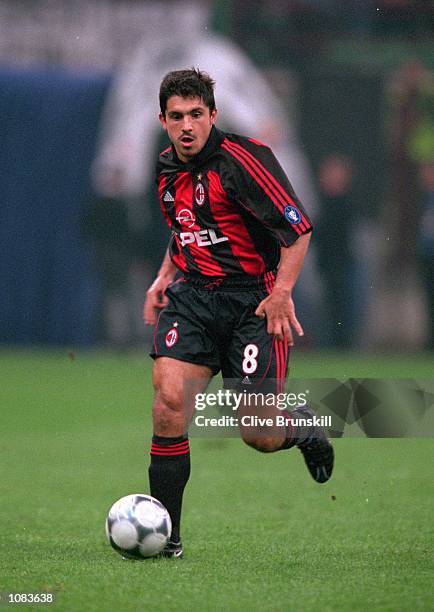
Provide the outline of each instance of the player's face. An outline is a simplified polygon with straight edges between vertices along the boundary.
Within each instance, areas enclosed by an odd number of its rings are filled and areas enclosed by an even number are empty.
[[[217,110],[210,111],[201,98],[184,98],[180,96],[173,96],[168,99],[165,117],[160,113],[159,119],[163,127],[167,132],[170,140],[173,144],[180,160],[185,163],[198,154],[207,142],[211,129],[215,122]]]

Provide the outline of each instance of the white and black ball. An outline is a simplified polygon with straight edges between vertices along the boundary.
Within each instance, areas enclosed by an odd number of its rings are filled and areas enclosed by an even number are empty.
[[[114,549],[125,558],[141,560],[155,556],[163,550],[170,537],[172,527],[169,513],[163,504],[157,499],[145,494],[132,494],[121,498],[113,504],[107,516],[105,529],[108,541]]]

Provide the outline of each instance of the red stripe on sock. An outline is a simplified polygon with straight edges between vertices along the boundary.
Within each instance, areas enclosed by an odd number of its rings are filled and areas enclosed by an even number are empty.
[[[176,448],[176,449],[157,447],[158,448],[151,447],[151,454],[157,454],[168,455],[176,453],[185,454],[189,452],[189,446],[185,446],[187,447]]]
[[[184,450],[188,450],[189,449],[189,445],[187,444],[185,445],[173,447],[171,446],[167,447],[151,445],[151,449],[156,451],[167,452]]]
[[[151,450],[151,455],[162,456],[172,456],[185,455],[189,453],[189,448],[188,450],[184,450],[165,452]]]
[[[166,445],[162,445],[154,442],[152,442],[152,447],[154,447],[158,449],[169,449],[167,448],[175,449],[182,446],[189,445],[189,441],[188,440],[184,440],[184,441],[178,443]]]
[[[152,441],[151,446],[150,455],[171,456],[188,454],[190,452],[189,441],[188,439],[182,441],[178,443],[172,444],[166,446],[153,442]]]

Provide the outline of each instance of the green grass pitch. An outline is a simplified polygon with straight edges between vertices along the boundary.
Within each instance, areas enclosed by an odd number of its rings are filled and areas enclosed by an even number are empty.
[[[147,475],[151,403],[150,362],[147,357],[78,353],[5,351],[0,353],[1,451],[0,474],[0,592],[56,592],[54,610],[139,611],[275,610],[392,611],[433,609],[432,592],[432,439],[377,440],[362,438],[335,439],[336,467],[333,479],[321,487],[310,478],[298,450],[262,456],[236,440],[192,440],[192,474],[185,497],[183,532],[185,559],[125,562],[105,542],[104,523],[107,510],[116,499],[131,492],[148,492]],[[355,376],[432,377],[432,360],[421,358],[355,358],[350,356],[296,354],[293,376]]]

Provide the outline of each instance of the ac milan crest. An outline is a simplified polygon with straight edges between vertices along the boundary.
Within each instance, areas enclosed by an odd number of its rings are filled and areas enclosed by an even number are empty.
[[[178,329],[177,331],[176,327],[172,327],[167,333],[165,338],[165,342],[168,349],[175,345],[178,340],[179,336]]]
[[[195,188],[195,199],[198,206],[202,206],[204,204],[205,200],[205,190],[203,184],[200,182],[198,182]]]

